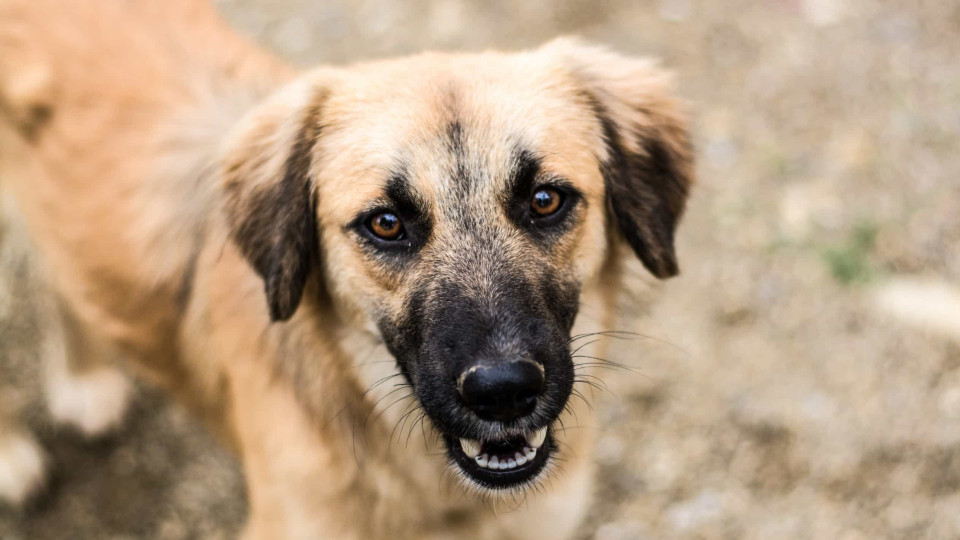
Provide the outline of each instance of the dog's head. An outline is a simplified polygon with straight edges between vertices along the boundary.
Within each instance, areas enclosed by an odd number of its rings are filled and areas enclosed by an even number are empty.
[[[367,325],[382,338],[436,429],[443,433],[451,460],[476,484],[493,490],[521,486],[540,475],[556,446],[550,428],[566,406],[575,379],[570,342],[582,287],[594,285],[624,239],[652,274],[664,279],[679,272],[672,241],[692,179],[692,160],[685,127],[669,89],[669,78],[649,62],[627,58],[570,40],[559,40],[530,53],[427,56],[312,72],[280,91],[251,115],[228,157],[224,175],[225,205],[234,240],[264,282],[271,319],[283,322],[295,314],[310,276],[319,276],[337,311],[355,326]]]

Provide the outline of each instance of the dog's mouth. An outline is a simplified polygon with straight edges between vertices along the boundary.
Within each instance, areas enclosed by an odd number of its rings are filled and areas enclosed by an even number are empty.
[[[447,436],[446,441],[449,455],[467,477],[481,486],[488,489],[500,490],[519,487],[532,481],[539,475],[548,462],[553,448],[552,438],[547,427],[500,439],[482,440]]]

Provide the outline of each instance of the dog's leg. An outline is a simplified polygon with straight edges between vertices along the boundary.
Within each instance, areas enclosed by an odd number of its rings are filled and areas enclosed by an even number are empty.
[[[20,406],[1,385],[0,387],[0,421],[0,505],[19,506],[40,491],[46,480],[46,454],[31,434],[16,420]],[[10,214],[7,201],[0,188],[0,350],[0,356],[10,355],[9,342],[3,339],[16,331],[17,324],[10,324],[11,320],[22,313],[19,295],[14,292],[25,289],[21,276],[29,273],[23,271],[26,260],[26,250],[13,231],[7,218]],[[0,369],[8,368],[5,364],[0,364]]]
[[[46,399],[51,415],[56,422],[74,427],[87,437],[95,437],[118,427],[122,422],[130,398],[131,384],[126,375],[115,366],[116,354],[109,345],[99,342],[83,329],[80,322],[70,314],[68,309],[55,301],[49,303],[44,323],[45,329],[43,348],[46,364]]]
[[[16,422],[5,417],[0,417],[0,504],[20,506],[38,492],[46,482],[45,453],[30,433],[22,429]]]

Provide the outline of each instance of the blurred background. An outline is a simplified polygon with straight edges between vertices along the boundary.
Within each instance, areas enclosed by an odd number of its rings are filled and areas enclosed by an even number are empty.
[[[609,392],[595,393],[599,477],[596,500],[581,538],[602,540],[658,538],[960,539],[960,219],[960,4],[954,0],[881,1],[867,0],[416,0],[389,2],[346,0],[220,0],[219,8],[239,30],[299,64],[340,63],[430,49],[459,50],[531,47],[560,34],[574,33],[631,54],[656,56],[677,73],[678,92],[690,102],[700,178],[678,240],[683,276],[658,286],[642,275],[623,298],[621,327],[647,337],[615,344],[608,358],[627,364],[640,373],[608,372]],[[56,477],[50,492],[22,514],[0,509],[0,538],[215,538],[236,536],[245,514],[243,484],[235,462],[186,414],[145,388],[122,432],[94,444],[50,426],[37,399],[39,375],[30,300],[29,263],[8,252],[0,302],[0,406],[21,408],[52,454]]]

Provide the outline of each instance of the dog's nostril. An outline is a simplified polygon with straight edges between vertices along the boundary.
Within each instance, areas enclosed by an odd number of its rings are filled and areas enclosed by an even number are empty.
[[[488,420],[509,421],[529,414],[535,409],[537,397],[542,393],[545,384],[543,368],[530,360],[515,362],[476,366],[470,369],[464,377],[459,388],[464,403],[480,417]]]

